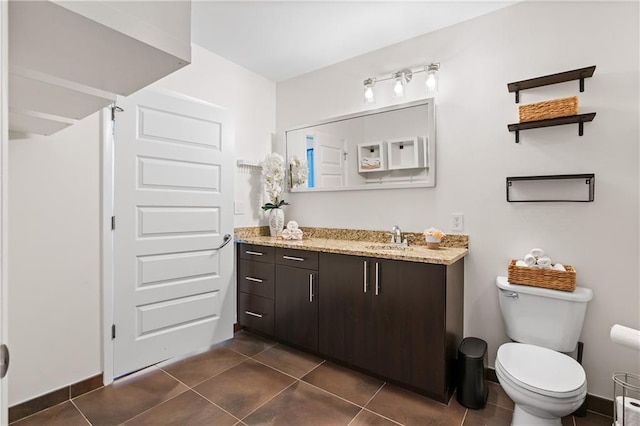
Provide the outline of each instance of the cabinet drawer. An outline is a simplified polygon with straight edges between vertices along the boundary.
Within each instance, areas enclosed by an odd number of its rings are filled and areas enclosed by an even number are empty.
[[[274,264],[270,263],[266,263],[241,259],[239,262],[239,268],[237,277],[239,290],[241,292],[255,295],[271,299],[274,299]]]
[[[240,244],[239,248],[240,254],[240,258],[243,259],[252,260],[269,263],[273,263],[274,259],[274,247],[257,245],[251,244]]]
[[[318,252],[283,248],[278,247],[275,254],[276,264],[301,268],[316,270],[318,269]]]
[[[241,325],[248,328],[268,335],[273,336],[274,332],[274,304],[273,300],[268,299],[244,293],[239,293],[239,305],[238,320]]]

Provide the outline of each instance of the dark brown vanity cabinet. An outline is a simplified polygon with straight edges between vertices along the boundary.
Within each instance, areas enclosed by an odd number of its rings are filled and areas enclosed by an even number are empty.
[[[455,361],[458,346],[462,338],[463,314],[463,258],[451,265],[443,265],[363,257],[347,255],[239,244],[238,284],[239,304],[238,321],[244,327],[368,372],[446,403],[455,387]]]
[[[463,259],[451,266],[321,253],[319,268],[321,272],[319,322],[319,352],[411,388],[443,402],[448,400],[455,386],[455,361],[458,345],[462,338],[463,300]]]
[[[275,261],[276,265],[275,294],[275,337],[284,342],[313,351],[318,350],[318,252],[290,249],[276,248]]]
[[[245,244],[239,244],[237,254],[238,263],[237,272],[238,294],[238,323],[248,329],[273,336],[275,327],[274,303],[275,289],[275,270],[274,259],[275,251],[273,247]]]

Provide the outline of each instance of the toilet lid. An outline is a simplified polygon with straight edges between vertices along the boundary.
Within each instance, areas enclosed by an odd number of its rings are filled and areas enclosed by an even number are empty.
[[[497,359],[506,373],[523,387],[535,392],[550,395],[561,395],[567,397],[579,394],[585,386],[586,378],[584,370],[580,364],[572,358],[564,354],[545,348],[527,344],[517,343],[505,343],[498,350]]]

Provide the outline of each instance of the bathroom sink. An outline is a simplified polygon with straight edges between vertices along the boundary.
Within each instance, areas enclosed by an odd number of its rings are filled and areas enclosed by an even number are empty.
[[[407,246],[391,244],[373,244],[365,246],[366,249],[373,250],[394,251],[402,251],[411,250],[411,248]]]

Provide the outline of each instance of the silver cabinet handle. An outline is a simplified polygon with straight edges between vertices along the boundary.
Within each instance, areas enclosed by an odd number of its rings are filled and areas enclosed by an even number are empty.
[[[298,261],[302,261],[306,260],[304,258],[296,257],[291,256],[283,255],[283,259]]]
[[[263,316],[263,315],[253,312],[249,311],[245,311],[245,314],[259,318],[262,318]]]
[[[379,263],[377,262],[375,262],[375,295],[378,296],[379,294],[380,289],[379,280]]]
[[[223,238],[223,241],[220,246],[214,249],[215,250],[219,250],[221,249],[229,243],[232,239],[231,235],[229,234],[225,234]]]
[[[313,273],[309,274],[309,302],[313,302],[313,295],[314,297],[313,290]]]
[[[258,256],[262,256],[264,254],[260,252],[250,251],[246,250],[248,251],[245,251],[246,254]]]
[[[365,261],[363,261],[363,292],[366,293],[367,293],[367,283],[368,279],[367,275],[368,267],[368,263],[365,259]]]
[[[249,281],[260,283],[264,282],[263,281],[262,279],[255,278],[246,276],[245,279]]]

